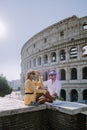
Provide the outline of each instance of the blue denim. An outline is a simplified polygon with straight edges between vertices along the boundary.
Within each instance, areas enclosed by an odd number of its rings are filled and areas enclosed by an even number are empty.
[[[36,106],[40,105],[40,102],[36,101],[31,103],[32,106]]]

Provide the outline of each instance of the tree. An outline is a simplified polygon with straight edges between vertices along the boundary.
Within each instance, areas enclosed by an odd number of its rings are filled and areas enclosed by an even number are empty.
[[[12,88],[8,85],[8,83],[6,79],[3,75],[0,75],[0,96],[3,97],[6,95],[10,94],[12,92]]]

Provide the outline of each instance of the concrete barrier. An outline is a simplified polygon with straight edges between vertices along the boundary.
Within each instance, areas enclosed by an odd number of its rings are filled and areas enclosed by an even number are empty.
[[[86,130],[86,115],[84,114],[82,114],[82,112],[87,111],[87,105],[78,103],[64,101],[55,103],[46,103],[42,105],[36,106],[25,106],[23,101],[14,99],[6,98],[0,98],[0,130]]]

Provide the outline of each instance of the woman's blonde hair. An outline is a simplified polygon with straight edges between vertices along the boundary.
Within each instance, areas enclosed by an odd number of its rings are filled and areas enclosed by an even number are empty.
[[[31,70],[27,72],[26,76],[26,80],[29,79],[31,74],[35,74],[35,71],[33,69],[31,72]]]

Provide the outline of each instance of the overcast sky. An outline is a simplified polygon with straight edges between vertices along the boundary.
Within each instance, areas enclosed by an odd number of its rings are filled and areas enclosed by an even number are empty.
[[[3,74],[7,79],[8,80],[15,80],[20,78],[21,68],[20,69],[21,60],[21,56],[20,54],[22,46],[24,45],[27,40],[28,40],[37,33],[47,27],[68,17],[72,17],[70,16],[75,15],[78,17],[82,17],[87,16],[87,0],[0,0],[0,74]]]

